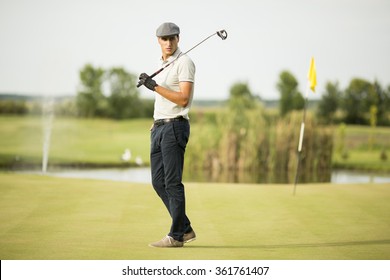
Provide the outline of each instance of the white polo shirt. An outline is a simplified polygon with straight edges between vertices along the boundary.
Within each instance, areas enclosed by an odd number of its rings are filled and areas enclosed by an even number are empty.
[[[158,75],[154,78],[157,84],[173,91],[180,92],[179,82],[195,82],[195,64],[187,55],[181,54],[179,47],[174,54],[165,61],[161,57],[160,62],[160,68],[164,66],[175,59],[180,55],[180,57]],[[194,89],[194,85],[193,85],[189,101],[187,107],[182,107],[168,100],[157,93],[155,94],[154,115],[154,120],[161,119],[174,118],[182,115],[184,118],[189,119],[188,114],[192,104]]]

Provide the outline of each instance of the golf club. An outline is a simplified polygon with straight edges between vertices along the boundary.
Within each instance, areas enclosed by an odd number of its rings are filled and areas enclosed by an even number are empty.
[[[178,57],[163,67],[156,71],[156,72],[149,76],[151,78],[155,77],[157,75],[174,62],[182,56],[180,55],[184,55],[188,53],[195,48],[210,38],[215,35],[217,35],[223,40],[225,40],[227,38],[227,34],[226,30],[221,30],[219,31],[218,31],[209,36],[184,53],[180,53]],[[137,84],[137,88],[141,86],[144,83],[141,81]]]

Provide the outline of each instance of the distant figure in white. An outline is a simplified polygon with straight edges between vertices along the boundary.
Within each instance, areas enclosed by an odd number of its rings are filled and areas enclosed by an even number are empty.
[[[135,159],[135,163],[139,166],[143,165],[143,161],[141,157],[139,156],[138,155]]]
[[[127,147],[121,157],[122,161],[126,162],[130,161],[131,157],[131,152]]]

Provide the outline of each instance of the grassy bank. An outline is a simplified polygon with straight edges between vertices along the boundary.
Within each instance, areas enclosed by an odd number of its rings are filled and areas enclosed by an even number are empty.
[[[130,149],[132,154],[132,158],[131,162],[134,163],[135,157],[140,156],[147,165],[149,161],[149,129],[151,124],[151,120],[138,120],[116,121],[104,119],[77,119],[55,118],[53,122],[49,156],[50,156],[49,164],[75,165],[80,166],[86,165],[93,166],[120,166],[124,165],[121,159],[122,154],[126,148]],[[9,166],[32,164],[38,165],[42,162],[43,134],[42,119],[39,117],[3,117],[0,117],[0,130],[2,136],[0,140],[0,165]]]
[[[136,156],[140,156],[145,164],[149,164],[149,129],[151,125],[151,119],[145,119],[118,121],[103,119],[77,119],[55,118],[53,124],[50,148],[50,165],[101,166],[125,166],[133,163]],[[386,172],[390,171],[390,128],[373,128],[361,126],[346,126],[341,137],[340,127],[334,127],[334,142],[333,167],[339,168],[360,169]],[[4,168],[27,165],[40,166],[42,159],[43,136],[42,119],[38,117],[26,117],[0,116],[0,165]],[[203,152],[201,150],[197,151],[197,147],[194,142],[199,131],[203,131],[209,129],[210,133],[216,133],[213,127],[208,128],[193,121],[191,125],[192,140],[189,144],[189,149],[196,150],[195,154]],[[130,163],[123,163],[120,157],[126,148],[130,149],[133,156]],[[381,154],[384,150],[389,159],[385,160],[381,159]],[[210,137],[202,140],[203,141],[210,141]]]
[[[13,259],[213,259],[390,259],[390,203],[390,184],[333,185],[329,184],[299,185],[296,196],[292,196],[292,185],[208,184],[191,183],[186,185],[188,214],[198,235],[198,239],[182,248],[166,250],[147,247],[149,242],[162,238],[169,228],[170,220],[160,201],[149,185],[90,180],[64,179],[41,176],[8,174],[0,173],[0,259]]]
[[[390,170],[390,127],[378,127],[374,128],[367,126],[361,126],[351,125],[345,126],[341,125],[341,126],[334,127],[334,141],[335,141],[333,157],[333,167],[338,168],[389,172]]]

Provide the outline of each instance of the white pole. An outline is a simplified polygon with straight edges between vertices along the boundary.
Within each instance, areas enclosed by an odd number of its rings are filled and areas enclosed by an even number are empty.
[[[301,125],[299,141],[298,148],[298,152],[301,152],[303,143],[303,139],[305,126],[306,108],[308,98],[308,94],[310,87],[310,81],[308,81],[306,89],[305,98],[304,112],[302,121]]]
[[[298,148],[297,162],[297,166],[294,185],[293,195],[295,195],[296,191],[296,187],[298,180],[299,167],[300,163],[300,159],[303,143],[303,139],[305,126],[306,108],[308,98],[308,94],[310,87],[310,81],[308,81],[306,89],[304,108],[304,112],[302,121],[301,125],[299,141]]]
[[[304,132],[305,125],[303,121],[301,124],[301,126],[300,135],[298,147],[298,152],[301,152],[302,148],[302,144],[303,140]]]

